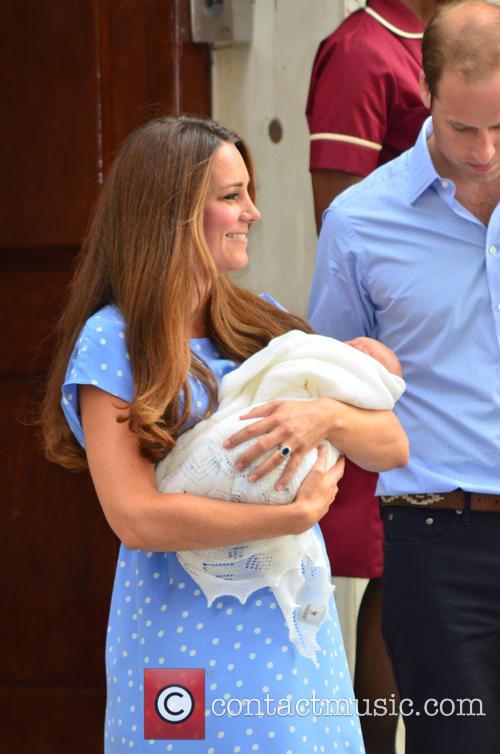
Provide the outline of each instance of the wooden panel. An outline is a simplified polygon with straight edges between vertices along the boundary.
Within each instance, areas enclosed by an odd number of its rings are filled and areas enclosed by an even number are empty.
[[[116,149],[137,125],[161,113],[175,109],[177,82],[176,51],[171,49],[172,41],[175,37],[174,29],[176,0],[165,2],[161,0],[127,0],[117,3],[112,0],[99,0],[100,12],[99,16],[103,78],[102,100],[103,104],[103,129],[105,162],[109,164]]]
[[[103,746],[105,632],[118,543],[105,521],[87,474],[73,475],[45,461],[33,418],[52,350],[50,334],[65,298],[74,262],[105,168],[122,139],[140,122],[160,113],[184,110],[206,114],[210,113],[209,49],[189,42],[188,0],[8,0],[3,0],[0,36],[0,76],[3,104],[0,126],[0,161],[3,179],[0,188],[0,454],[3,461],[0,540],[0,622],[3,651],[0,662],[0,708],[9,725],[0,727],[0,752],[20,754],[101,754]]]
[[[2,118],[0,122],[0,142],[3,189],[0,204],[0,247],[76,245],[80,242],[96,192],[98,151],[97,118],[96,38],[93,1],[75,0],[3,0],[0,30],[0,89],[2,93]]]
[[[41,683],[51,681],[79,687],[102,685],[104,674],[104,644],[108,609],[117,552],[117,541],[107,525],[87,474],[71,474],[43,460],[37,429],[33,425],[33,411],[38,396],[32,381],[3,378],[0,384],[0,456],[9,462],[5,472],[0,549],[4,565],[0,570],[0,619],[3,646],[10,650],[1,654],[0,679],[9,681]]]
[[[204,117],[210,117],[212,109],[211,104],[211,64],[209,46],[205,44],[194,44],[191,39],[189,4],[188,0],[181,0],[179,12],[179,35],[180,39],[179,72],[180,83],[179,106],[180,111]]]
[[[113,0],[99,0],[99,20],[101,47],[103,132],[105,164],[108,165],[118,147],[133,129],[150,118],[163,114],[177,114],[184,111],[206,116],[210,115],[210,61],[208,45],[195,45],[190,41],[189,0],[127,0],[117,3]]]
[[[0,374],[20,375],[48,370],[52,343],[51,334],[65,298],[77,249],[72,248],[50,249],[5,249],[0,252],[0,321],[3,325],[0,329]]]
[[[0,751],[4,754],[103,754],[103,726],[105,699],[103,690],[74,689],[69,691],[61,688],[34,686],[30,687],[0,688],[0,706],[3,720],[9,724],[0,725]]]
[[[117,147],[131,130],[144,121],[161,113],[186,111],[207,115],[210,111],[210,66],[208,46],[190,42],[188,0],[85,0],[66,0],[62,6],[59,0],[22,0],[3,0],[0,38],[0,84],[3,100],[3,111],[10,116],[0,124],[0,141],[4,185],[10,188],[0,204],[0,247],[57,246],[76,245],[81,241],[102,175],[102,158],[108,164]],[[30,97],[18,95],[29,90]]]

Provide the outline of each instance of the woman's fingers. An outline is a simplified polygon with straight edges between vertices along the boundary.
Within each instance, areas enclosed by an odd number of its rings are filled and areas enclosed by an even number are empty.
[[[290,483],[293,476],[297,470],[305,454],[304,452],[297,452],[292,454],[286,466],[282,475],[278,481],[275,487],[278,491]],[[324,473],[326,464],[327,454],[326,445],[322,444],[316,448],[317,452],[317,458],[311,470]]]
[[[340,456],[337,461],[326,473],[330,479],[330,481],[334,484],[338,483],[342,477],[344,473],[345,467],[345,460],[344,456]]]
[[[245,419],[262,417],[266,417],[273,413],[276,408],[277,401],[271,401],[271,402],[264,404],[253,409],[247,413],[240,416],[240,419]]]
[[[258,467],[250,474],[248,478],[250,482],[255,482],[281,465],[285,459],[281,455],[277,447],[274,452]]]
[[[327,456],[327,449],[324,444],[320,444],[317,448],[317,458],[313,467],[313,470],[323,472],[325,471]]]
[[[317,458],[312,469],[324,475],[326,483],[332,486],[336,486],[343,475],[345,466],[345,460],[341,456],[334,465],[327,471],[325,470],[327,458],[327,447],[323,444],[317,447]],[[288,485],[303,459],[303,452],[296,452],[291,456],[287,462],[283,473],[276,484],[275,489],[279,491]],[[255,482],[278,467],[283,463],[283,459],[280,455],[278,447],[275,452],[259,467],[253,471],[249,478],[250,482]]]
[[[245,451],[237,461],[235,465],[240,472],[258,460],[262,456],[274,450],[271,456],[262,461],[262,465],[255,469],[254,473],[258,473],[258,478],[263,475],[261,469],[268,464],[271,470],[283,462],[284,458],[280,453],[280,435],[275,431],[267,434],[261,437]]]
[[[283,473],[276,484],[275,489],[279,491],[288,485],[293,477],[299,466],[301,462],[304,454],[300,452],[296,452],[291,455],[284,469]]]
[[[265,418],[260,421],[254,422],[229,437],[224,443],[224,448],[230,448],[235,447],[246,441],[253,439],[262,435],[267,435],[274,426],[273,419]]]

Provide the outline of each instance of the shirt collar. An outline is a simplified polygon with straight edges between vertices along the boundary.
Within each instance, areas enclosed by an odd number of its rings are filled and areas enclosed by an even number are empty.
[[[428,143],[428,139],[432,132],[432,118],[430,115],[425,121],[422,127],[414,147],[409,151],[409,200],[411,204],[436,180],[440,178],[434,166],[429,150]]]
[[[368,5],[363,9],[378,22],[394,34],[407,39],[422,39],[423,35],[424,27],[421,21],[405,6],[398,0],[370,0]]]

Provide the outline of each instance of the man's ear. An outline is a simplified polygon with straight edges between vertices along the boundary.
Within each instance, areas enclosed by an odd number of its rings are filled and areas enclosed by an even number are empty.
[[[419,87],[421,98],[425,106],[430,110],[431,106],[432,98],[423,70],[421,70],[419,80]]]

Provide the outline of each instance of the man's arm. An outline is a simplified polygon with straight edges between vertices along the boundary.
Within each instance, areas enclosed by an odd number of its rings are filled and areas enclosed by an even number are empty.
[[[321,216],[326,208],[335,197],[347,188],[360,180],[376,168],[386,133],[394,76],[387,69],[387,62],[383,53],[361,32],[358,36],[351,34],[344,38],[336,32],[321,44],[313,68],[306,111],[311,139],[310,156],[316,223],[318,234],[321,224]]]
[[[308,315],[310,324],[317,333],[342,340],[348,340],[361,336],[377,338],[375,315],[375,309],[365,285],[363,257],[363,248],[351,225],[344,209],[344,203],[341,198],[326,213],[318,242],[317,260],[309,302]]]
[[[336,196],[352,185],[362,180],[363,176],[339,170],[320,169],[322,170],[313,170],[311,174],[314,202],[314,207],[317,233],[319,234],[321,227],[323,213]]]

